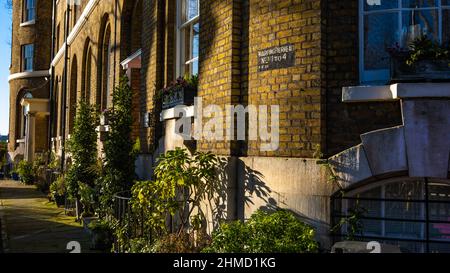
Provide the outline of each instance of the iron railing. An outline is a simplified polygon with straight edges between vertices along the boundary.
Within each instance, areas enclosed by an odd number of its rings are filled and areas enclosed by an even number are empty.
[[[450,201],[444,200],[430,200],[428,192],[428,181],[426,181],[424,199],[409,199],[375,198],[349,197],[338,195],[331,197],[331,225],[334,229],[331,233],[334,243],[350,237],[349,227],[348,223],[341,225],[344,219],[348,219],[355,216],[343,211],[343,201],[352,202],[359,204],[365,202],[377,202],[384,203],[393,202],[405,204],[421,204],[423,214],[419,217],[388,217],[384,215],[369,215],[365,212],[358,216],[358,220],[362,225],[362,231],[357,234],[350,235],[356,240],[365,241],[371,241],[375,240],[381,243],[385,243],[399,245],[403,251],[414,252],[441,252],[450,253]],[[370,222],[380,224],[381,230],[385,230],[385,223],[404,223],[408,225],[420,225],[422,232],[422,236],[413,237],[402,236],[404,237],[386,235],[385,231],[379,234],[372,233],[368,233],[364,223]],[[437,208],[446,208],[448,218],[437,217],[430,214],[430,206]],[[436,230],[440,228],[444,231],[439,231],[440,237],[436,235]]]

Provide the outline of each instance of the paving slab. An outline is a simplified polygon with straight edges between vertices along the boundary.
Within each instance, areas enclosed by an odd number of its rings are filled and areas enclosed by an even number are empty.
[[[63,208],[59,208],[53,203],[49,202],[47,197],[33,186],[26,186],[19,182],[10,180],[0,180],[0,211],[3,239],[3,251],[6,253],[68,253],[67,244],[72,241],[76,241],[80,243],[82,253],[91,252],[95,252],[90,249],[90,236],[80,223],[76,222],[74,217],[65,215]]]

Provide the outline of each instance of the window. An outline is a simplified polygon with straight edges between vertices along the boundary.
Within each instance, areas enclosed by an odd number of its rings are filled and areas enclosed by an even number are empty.
[[[365,83],[384,84],[389,79],[390,73],[390,59],[386,49],[397,43],[402,47],[407,47],[411,41],[420,36],[425,35],[440,42],[449,42],[450,34],[450,0],[360,0],[360,68],[361,82]]]
[[[103,39],[102,43],[103,49],[101,52],[101,60],[102,58],[101,67],[101,88],[98,90],[101,92],[100,96],[100,106],[102,111],[108,108],[110,103],[111,97],[111,86],[110,88],[111,74],[111,27],[109,23],[105,27],[104,35],[103,33]]]
[[[176,69],[177,75],[183,75],[188,74],[193,75],[198,74],[199,66],[198,67],[199,53],[199,32],[200,28],[199,21],[199,0],[178,0],[177,5],[177,9],[178,13],[177,20],[178,29],[177,34],[177,67]]]
[[[34,49],[34,45],[32,44],[22,45],[22,71],[29,72],[29,71],[33,71],[33,65]]]
[[[362,212],[359,217],[362,230],[354,237],[367,241],[375,240],[381,243],[391,244],[400,246],[403,251],[414,252],[441,252],[450,253],[450,181],[424,178],[399,178],[382,182],[354,190],[340,197],[336,197],[333,202],[333,219],[336,224],[347,216],[354,216],[356,211]],[[351,229],[348,223],[338,232],[346,237]]]
[[[24,16],[23,21],[26,22],[30,21],[35,20],[36,6],[36,0],[24,0]]]

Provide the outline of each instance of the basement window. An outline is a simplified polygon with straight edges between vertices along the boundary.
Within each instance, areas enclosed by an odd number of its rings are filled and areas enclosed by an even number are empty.
[[[199,66],[199,33],[200,29],[199,20],[199,0],[178,0],[177,3],[177,64],[176,69],[177,75],[194,75],[198,74]]]
[[[448,43],[450,40],[450,0],[360,0],[359,12],[360,38],[360,74],[362,83],[377,84],[384,84],[390,79],[390,59],[387,49],[397,44],[401,47],[406,47],[416,38],[423,35],[443,43]]]

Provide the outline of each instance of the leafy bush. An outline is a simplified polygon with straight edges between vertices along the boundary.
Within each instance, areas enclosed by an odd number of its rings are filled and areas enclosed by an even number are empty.
[[[222,224],[217,231],[214,232],[212,238],[212,244],[203,251],[205,252],[232,253],[299,253],[316,252],[318,248],[318,244],[314,239],[314,229],[298,220],[293,213],[284,210],[280,210],[271,214],[258,209],[247,222],[243,223],[238,221],[236,222]]]
[[[85,183],[79,182],[79,186],[78,184],[79,190],[80,202],[82,205],[83,209],[82,216],[84,217],[88,217],[93,216],[95,212],[96,202],[96,192],[94,188]]]
[[[50,193],[54,199],[55,196],[63,196],[66,194],[66,190],[64,178],[61,174],[50,186]]]
[[[125,76],[120,79],[119,85],[115,87],[113,94],[113,107],[109,112],[109,122],[110,130],[109,130],[104,143],[104,152],[105,154],[103,168],[101,177],[98,181],[101,194],[100,196],[102,208],[105,213],[110,213],[114,195],[121,192],[130,190],[135,179],[135,151],[133,148],[134,143],[131,139],[132,113],[132,92],[128,82],[128,78]]]
[[[97,123],[97,115],[94,107],[83,101],[79,101],[77,109],[77,114],[75,119],[73,131],[70,139],[68,142],[68,147],[72,157],[72,162],[66,174],[66,182],[68,193],[71,198],[79,198],[79,181],[93,187],[97,178],[97,133],[95,130]]]
[[[47,181],[46,173],[47,167],[47,153],[44,153],[40,154],[36,154],[35,158],[33,161],[33,171],[35,178],[35,182],[34,182],[38,190],[43,191],[41,192],[47,193],[49,189],[49,185]]]
[[[149,246],[154,246],[152,251],[163,252],[170,252],[182,249],[191,251],[197,251],[204,246],[206,238],[204,231],[206,222],[200,204],[204,201],[210,200],[213,196],[217,187],[216,170],[218,163],[217,157],[211,153],[205,153],[197,152],[192,156],[184,149],[177,148],[176,150],[169,151],[158,159],[158,164],[155,170],[156,181],[140,181],[135,183],[131,191],[131,219],[120,225],[116,226],[116,234],[120,247],[126,251],[131,251],[133,243],[147,244]],[[166,220],[169,215],[173,216],[176,230],[172,232],[167,229]],[[131,232],[134,224],[142,230],[141,234],[136,235]],[[186,233],[187,226],[191,227],[190,234]]]
[[[103,219],[99,219],[93,221],[88,224],[88,228],[91,230],[92,234],[92,246],[90,246],[94,249],[103,250],[110,250],[112,246],[113,242],[113,236],[112,238],[113,231],[111,227],[111,225],[107,220]]]
[[[19,162],[17,166],[17,171],[21,179],[21,181],[27,185],[33,185],[35,177],[34,176],[33,164],[32,163],[25,160],[23,160]]]

